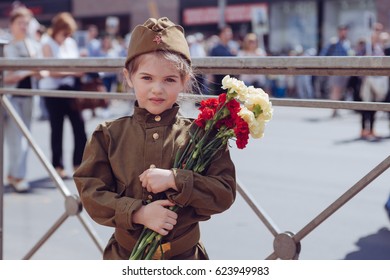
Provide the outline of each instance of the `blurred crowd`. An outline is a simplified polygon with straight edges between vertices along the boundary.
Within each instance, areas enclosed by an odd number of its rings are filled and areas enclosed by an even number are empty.
[[[86,57],[115,58],[126,57],[128,43],[132,34],[121,36],[118,32],[120,23],[118,18],[109,16],[104,30],[99,30],[97,26],[92,24],[80,30],[71,14],[64,12],[55,16],[50,26],[42,26],[24,5],[16,2],[9,18],[9,29],[0,31],[0,37],[10,42],[5,48],[5,57],[44,58],[75,58]],[[273,97],[283,97],[307,99],[320,99],[366,101],[389,101],[389,77],[371,77],[321,76],[299,75],[294,76],[278,75],[254,75],[244,74],[237,77],[247,84],[262,88]],[[74,145],[73,166],[76,170],[80,162],[86,139],[84,120],[80,107],[75,106],[72,98],[55,98],[45,97],[40,99],[40,119],[49,120],[51,129],[52,162],[59,175],[63,178],[69,178],[64,168],[62,149],[63,127],[66,116],[71,122],[74,135]],[[123,92],[121,73],[109,72],[83,73],[36,71],[6,71],[4,79],[6,87],[72,90],[83,90],[82,85],[90,81],[99,81],[104,87],[102,91],[111,92]],[[266,51],[261,37],[254,33],[248,33],[242,38],[235,36],[231,27],[225,25],[218,33],[206,38],[203,33],[186,34],[192,58],[217,57],[262,57],[274,55]],[[291,56],[361,56],[370,55],[379,56],[390,55],[390,36],[381,23],[374,23],[370,39],[363,38],[354,45],[348,40],[348,26],[344,25],[338,27],[338,32],[318,53],[316,49],[304,49],[300,44],[280,55]],[[9,159],[13,164],[8,172],[8,182],[18,191],[25,191],[29,188],[25,181],[27,148],[24,138],[12,122],[8,122],[9,143],[16,148],[11,151]],[[198,85],[192,90],[198,94],[218,95],[222,92],[221,85],[223,75],[209,75],[197,74]],[[33,105],[31,96],[11,96],[11,101],[29,128],[31,122]],[[378,137],[374,132],[375,111],[361,111],[361,139],[374,139]],[[110,105],[108,101],[100,112],[105,119],[110,116]],[[339,113],[335,110],[332,116],[337,117]]]
[[[363,37],[353,45],[348,39],[348,25],[339,26],[338,33],[326,43],[324,48],[319,50],[314,48],[304,49],[302,45],[293,46],[289,49],[285,49],[283,53],[274,54],[267,51],[262,37],[254,33],[249,33],[242,36],[235,35],[230,27],[226,26],[220,29],[219,33],[207,37],[199,32],[187,35],[187,40],[189,44],[192,58],[200,58],[210,56],[232,56],[242,57],[265,56],[337,56],[388,55],[390,51],[390,35],[379,22],[373,25],[371,38]],[[356,77],[332,77],[269,75],[251,75],[245,74],[238,77],[248,84],[264,88],[271,96],[278,97],[301,98],[307,99],[316,98],[338,100],[356,100],[360,98],[356,90]],[[131,33],[122,36],[118,33],[120,23],[117,17],[107,16],[105,30],[99,29],[96,25],[91,24],[73,32],[68,40],[74,39],[77,45],[79,57],[100,57],[111,58],[126,57],[126,48],[131,38]],[[219,94],[221,75],[199,75],[200,92],[204,94]],[[28,29],[28,35],[41,44],[47,38],[50,27],[41,25],[36,19],[32,17]],[[102,79],[107,91],[122,91],[119,73],[98,73]],[[11,30],[1,30],[0,38],[7,39],[12,38]]]

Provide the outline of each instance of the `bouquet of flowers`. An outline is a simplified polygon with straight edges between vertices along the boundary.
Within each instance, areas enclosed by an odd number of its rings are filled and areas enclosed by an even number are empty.
[[[222,79],[222,87],[227,92],[216,97],[201,101],[199,117],[193,122],[196,126],[195,132],[191,136],[190,141],[183,151],[179,151],[175,159],[174,168],[178,168],[192,170],[197,173],[201,173],[206,169],[213,158],[218,152],[225,148],[228,143],[229,139],[235,140],[237,148],[242,149],[246,147],[250,135],[254,138],[263,138],[265,125],[272,117],[273,112],[272,105],[267,94],[262,89],[251,86],[247,87],[243,82],[227,75]],[[159,258],[163,257],[163,251],[162,236],[150,229],[144,227],[143,231],[140,236],[131,254],[130,260]],[[177,212],[178,206],[174,206],[170,209]]]

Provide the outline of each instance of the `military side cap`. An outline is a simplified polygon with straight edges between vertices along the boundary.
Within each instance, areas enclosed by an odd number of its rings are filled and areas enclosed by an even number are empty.
[[[132,32],[126,60],[126,65],[134,58],[139,55],[162,50],[177,53],[181,55],[191,64],[191,59],[188,44],[184,35],[184,28],[171,22],[166,16],[158,19],[150,18],[142,25],[137,25]]]

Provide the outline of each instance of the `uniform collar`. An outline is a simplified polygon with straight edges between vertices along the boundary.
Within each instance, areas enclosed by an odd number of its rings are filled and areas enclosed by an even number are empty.
[[[162,126],[171,124],[175,122],[179,109],[179,104],[175,103],[172,108],[165,111],[158,115],[156,115],[152,114],[145,109],[138,106],[138,102],[135,102],[134,111],[133,117],[134,117],[137,122],[144,125],[149,127],[152,126]]]

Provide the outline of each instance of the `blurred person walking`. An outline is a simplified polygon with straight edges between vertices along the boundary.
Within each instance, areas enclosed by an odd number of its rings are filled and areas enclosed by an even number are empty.
[[[360,91],[360,95],[363,102],[383,102],[385,99],[389,89],[389,78],[386,76],[367,76],[363,78],[363,79]],[[374,128],[376,111],[362,111],[361,132],[361,138],[368,140],[376,140],[378,137],[375,132]],[[380,35],[383,30],[383,25],[380,23],[375,23],[373,26],[373,31],[371,37],[371,43],[368,45],[367,54],[373,56],[385,56],[383,43],[380,38]]]
[[[108,33],[104,33],[101,39],[101,46],[97,54],[98,57],[109,58],[119,58],[120,54],[118,48],[114,47],[114,36]],[[107,92],[116,91],[116,87],[114,91],[113,89],[113,85],[115,87],[117,83],[117,74],[114,72],[101,72],[100,75]]]
[[[87,43],[86,41],[87,56],[91,57],[95,57],[100,55],[99,54],[101,47],[101,42],[98,38],[99,32],[97,26],[93,24],[92,24],[88,26],[87,31]]]
[[[320,53],[321,56],[348,56],[350,49],[350,43],[347,38],[348,32],[348,25],[340,25],[338,28],[338,37],[331,40],[331,43],[326,46]],[[348,77],[346,76],[330,76],[328,80],[328,85],[330,89],[330,94],[329,98],[332,100],[342,100],[346,88]],[[337,117],[338,113],[336,109],[333,112],[332,117]]]
[[[11,117],[7,115],[5,123],[5,138],[8,145],[8,153],[9,169],[7,173],[7,179],[9,184],[18,192],[26,192],[30,189],[30,185],[25,179],[27,171],[27,157],[29,148],[27,141],[17,125]],[[41,47],[36,41],[28,37],[28,29],[29,23],[32,18],[32,12],[24,6],[14,8],[11,12],[9,17],[10,21],[11,40],[9,44],[5,45],[4,53],[7,58],[36,58],[40,56]],[[17,70],[18,71],[9,71],[5,72],[4,81],[7,87],[31,89],[36,85],[36,78],[39,77],[38,72]],[[9,97],[11,103],[22,120],[28,129],[30,129],[33,109],[33,96],[14,95]]]
[[[63,129],[65,117],[69,118],[73,131],[74,138],[73,167],[75,169],[80,165],[86,141],[85,124],[80,110],[74,106],[74,98],[68,98],[46,97],[45,100],[49,115],[51,134],[52,163],[59,175],[64,179],[70,177],[66,174],[63,159]],[[49,58],[79,58],[79,51],[76,42],[71,36],[78,28],[72,15],[66,12],[58,13],[53,19],[51,26],[48,31],[48,36],[42,39],[43,49],[43,56]],[[82,74],[81,73],[61,72],[50,72],[49,77],[40,80],[39,85],[41,89],[58,90],[77,90],[79,78]]]
[[[230,26],[226,26],[222,28],[221,27],[219,34],[219,41],[216,46],[213,47],[210,52],[210,56],[218,56],[216,57],[225,56],[234,56],[237,54],[230,48],[229,43],[233,38],[233,34],[232,30]],[[213,75],[212,79],[214,80],[211,82],[212,94],[217,95],[218,95],[226,91],[221,88],[224,75]]]
[[[198,32],[192,35],[186,36],[186,40],[189,46],[189,50],[190,52],[191,58],[203,58],[207,56],[205,48],[204,36],[203,34]],[[196,76],[196,86],[195,84],[192,90],[194,94],[201,94],[205,92],[207,92],[207,87],[205,75],[201,74],[202,73],[197,73]]]
[[[357,102],[361,101],[360,91],[363,78],[362,76],[352,76],[348,78],[347,87],[347,92],[350,97],[350,99]],[[357,56],[365,56],[366,54],[366,47],[367,43],[365,38],[360,38],[354,47],[354,55]],[[362,112],[360,111],[356,111],[360,113]]]
[[[382,32],[380,36],[383,43],[384,55],[386,56],[390,56],[390,34],[387,32]],[[384,102],[386,102],[390,103],[390,76],[389,79],[389,88],[385,99]],[[390,131],[390,112],[388,112],[389,128],[389,133]],[[390,204],[390,198],[389,200],[389,206]]]
[[[295,85],[297,97],[301,99],[311,99],[315,98],[313,81],[313,77],[310,75],[296,75],[295,78]],[[311,49],[304,50],[302,46],[300,45],[295,48],[296,50],[296,55],[299,56],[314,56],[315,54],[315,50]]]
[[[256,34],[254,33],[248,33],[244,38],[241,51],[239,49],[237,56],[248,57],[262,57],[266,56],[266,52],[263,49],[258,47],[258,39]],[[263,75],[246,74],[242,74],[241,76],[240,74],[240,80],[245,81],[243,82],[247,85],[251,85],[257,88],[260,87],[264,89],[265,91],[266,81],[266,77]]]

